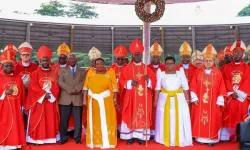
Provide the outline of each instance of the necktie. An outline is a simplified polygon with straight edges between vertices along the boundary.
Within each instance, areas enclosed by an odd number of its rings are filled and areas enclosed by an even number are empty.
[[[76,75],[75,74],[75,70],[76,69],[72,68],[72,76]]]

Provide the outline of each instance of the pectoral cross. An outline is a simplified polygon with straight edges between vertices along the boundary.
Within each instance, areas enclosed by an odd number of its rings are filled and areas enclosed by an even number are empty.
[[[208,81],[208,77],[203,84],[207,87],[208,87],[208,85],[212,84]]]
[[[143,73],[142,75],[139,71],[136,75],[136,77],[140,80],[143,75]]]

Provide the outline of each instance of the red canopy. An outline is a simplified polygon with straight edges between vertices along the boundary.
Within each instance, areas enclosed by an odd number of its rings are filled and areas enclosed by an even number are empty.
[[[74,1],[86,2],[93,3],[108,4],[114,4],[127,5],[131,5],[135,4],[136,0],[71,0]],[[165,0],[167,4],[182,3],[198,2],[201,1],[210,1],[208,0]]]

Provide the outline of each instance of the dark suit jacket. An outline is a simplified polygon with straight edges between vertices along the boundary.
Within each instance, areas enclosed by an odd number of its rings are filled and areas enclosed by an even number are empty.
[[[75,75],[73,77],[72,72],[70,66],[66,66],[68,67],[63,68],[60,70],[59,75],[58,84],[61,89],[60,93],[59,102],[60,105],[70,105],[72,102],[74,106],[83,106],[83,95],[82,91],[85,78],[85,71],[82,69],[78,67],[76,67]],[[76,89],[78,93],[77,95],[70,95],[69,93],[73,91],[75,89]]]

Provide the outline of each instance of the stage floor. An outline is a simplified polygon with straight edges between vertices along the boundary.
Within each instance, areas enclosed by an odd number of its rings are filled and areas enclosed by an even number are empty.
[[[114,149],[125,150],[169,150],[237,150],[237,143],[233,142],[223,142],[219,143],[212,147],[210,147],[207,145],[201,145],[197,143],[194,143],[194,146],[186,147],[178,148],[180,147],[175,147],[167,148],[160,144],[158,144],[153,141],[149,141],[148,146],[148,147],[137,144],[136,142],[132,145],[126,145],[126,142],[121,140],[119,140],[117,147]],[[64,144],[65,145],[51,144],[42,145],[40,146],[28,145],[22,148],[22,150],[86,150],[91,148],[86,147],[85,142],[84,140],[83,143],[84,144],[75,144],[75,142],[73,140],[69,140],[68,143]]]

